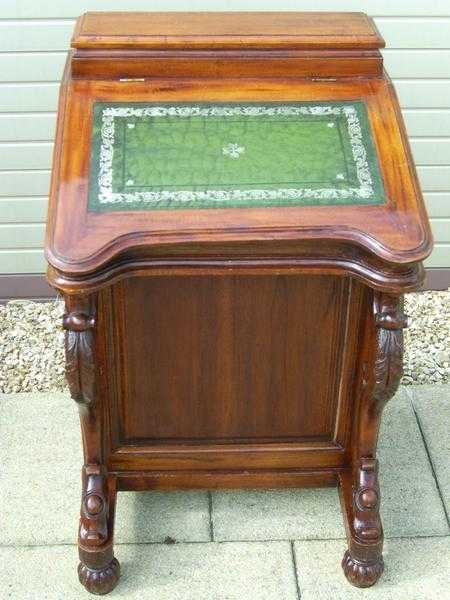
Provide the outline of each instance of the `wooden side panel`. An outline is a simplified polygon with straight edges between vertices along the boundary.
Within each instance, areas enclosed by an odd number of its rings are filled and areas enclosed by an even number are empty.
[[[213,440],[217,443],[268,441],[275,439],[334,442],[344,339],[347,322],[347,303],[349,296],[349,280],[336,276],[269,276],[178,277],[132,278],[116,286],[114,296],[114,313],[118,321],[114,344],[119,367],[120,390],[117,407],[113,414],[113,429],[116,433],[116,445],[150,445],[179,442],[196,443]],[[315,334],[318,327],[327,334]]]

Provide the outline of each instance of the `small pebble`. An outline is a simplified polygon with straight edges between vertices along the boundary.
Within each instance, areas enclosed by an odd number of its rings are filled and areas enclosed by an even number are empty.
[[[65,389],[62,317],[64,308],[62,300],[40,303],[23,300],[14,300],[0,307],[0,393],[7,393],[61,390]],[[450,290],[406,294],[405,299],[405,311],[411,318],[411,325],[405,332],[404,376],[402,382],[405,385],[435,383],[448,383],[450,379]]]

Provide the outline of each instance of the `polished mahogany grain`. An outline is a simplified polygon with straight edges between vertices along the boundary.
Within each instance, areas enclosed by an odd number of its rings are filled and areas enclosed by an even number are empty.
[[[227,441],[269,439],[333,439],[339,393],[338,384],[345,338],[348,280],[336,277],[247,276],[213,277],[187,277],[132,278],[123,282],[121,291],[124,319],[119,335],[123,345],[123,364],[118,365],[127,383],[121,401],[124,416],[123,442],[153,443],[159,440],[192,440]],[[328,335],[315,337],[317,322]]]
[[[65,298],[66,373],[71,395],[79,406],[84,456],[79,534],[79,580],[91,593],[104,594],[115,588],[121,571],[113,552],[116,497],[120,490],[267,488],[339,485],[348,545],[342,564],[347,579],[359,588],[375,584],[383,570],[383,536],[376,450],[382,410],[397,389],[402,373],[403,329],[408,325],[402,302],[403,293],[420,288],[424,273],[422,262],[433,248],[430,229],[395,91],[382,66],[382,40],[372,20],[362,13],[87,13],[77,23],[61,88],[47,230],[48,279]],[[332,205],[93,212],[88,209],[94,103],[197,103],[348,102],[363,101],[385,194],[381,203]]]

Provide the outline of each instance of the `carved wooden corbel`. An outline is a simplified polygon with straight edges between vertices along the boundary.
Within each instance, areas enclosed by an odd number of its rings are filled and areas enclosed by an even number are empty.
[[[66,331],[65,340],[66,368],[66,377],[71,395],[76,402],[88,406],[92,406],[95,400],[95,379],[94,338],[95,316],[89,298],[80,298],[76,297],[66,299],[66,312],[63,317],[63,327]]]
[[[386,403],[395,393],[401,380],[403,369],[403,329],[408,326],[408,319],[403,312],[403,298],[382,293],[375,295],[374,305],[375,323],[377,330],[376,356],[374,366],[374,383],[373,396],[377,401],[378,409],[381,411]]]

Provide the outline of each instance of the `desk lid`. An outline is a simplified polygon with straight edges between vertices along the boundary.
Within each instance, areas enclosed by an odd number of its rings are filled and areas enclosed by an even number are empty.
[[[310,12],[306,13],[290,12],[230,12],[226,13],[216,12],[179,13],[175,12],[87,12],[78,22],[72,41],[72,47],[79,49],[179,49],[188,50],[205,48],[216,49],[252,48],[343,49],[377,49],[385,45],[371,18],[362,13]]]

